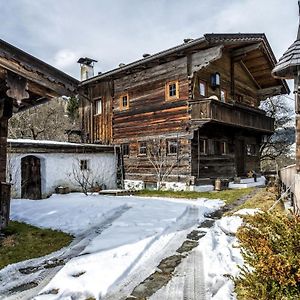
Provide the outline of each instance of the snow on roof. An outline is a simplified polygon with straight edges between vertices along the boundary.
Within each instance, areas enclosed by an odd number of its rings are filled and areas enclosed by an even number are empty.
[[[52,148],[50,147],[61,148],[85,148],[106,149],[111,148],[112,150],[115,146],[107,145],[96,144],[78,143],[62,142],[50,140],[42,140],[22,139],[8,139],[7,142],[11,144],[13,146],[19,145],[26,146],[36,146],[47,147]]]

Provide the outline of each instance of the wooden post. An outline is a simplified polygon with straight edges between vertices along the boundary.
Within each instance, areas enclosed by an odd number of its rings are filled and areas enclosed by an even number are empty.
[[[13,101],[9,98],[4,98],[6,99],[1,99],[0,104],[0,230],[4,228],[8,225],[9,218],[10,204],[10,185],[6,181],[6,176],[7,154],[7,142],[8,124],[8,120],[12,115],[12,111]]]
[[[299,92],[300,94],[299,87],[299,79],[300,73],[298,69],[298,75],[295,79],[294,82],[295,104],[295,111],[296,115],[295,126],[296,130],[295,134],[296,140],[296,173],[294,179],[294,184],[295,188],[294,195],[294,212],[298,214],[299,214],[300,210],[299,211],[300,205],[300,109]]]

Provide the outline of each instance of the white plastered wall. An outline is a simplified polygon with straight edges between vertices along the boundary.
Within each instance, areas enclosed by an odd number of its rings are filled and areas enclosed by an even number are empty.
[[[7,180],[12,183],[12,198],[21,198],[21,159],[26,156],[31,155],[40,158],[41,172],[41,185],[42,197],[44,198],[55,192],[55,188],[59,186],[69,187],[71,191],[80,191],[79,185],[74,181],[73,170],[75,168],[79,169],[80,160],[88,160],[88,167],[91,172],[93,177],[100,185],[104,184],[108,189],[112,189],[116,188],[116,156],[112,153],[88,153],[84,154],[64,153],[28,153],[24,154],[14,153],[10,153],[8,156],[8,168]]]

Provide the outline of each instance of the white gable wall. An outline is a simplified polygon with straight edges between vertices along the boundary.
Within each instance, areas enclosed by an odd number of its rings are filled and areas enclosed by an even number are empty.
[[[100,184],[104,184],[107,188],[112,189],[116,188],[116,174],[117,164],[115,155],[112,153],[88,153],[84,154],[64,153],[14,153],[10,153],[8,156],[8,172],[7,181],[11,181],[12,185],[12,198],[21,198],[21,159],[26,156],[31,155],[40,158],[41,168],[41,183],[42,197],[44,198],[55,192],[55,188],[59,186],[65,186],[69,187],[71,191],[80,191],[79,185],[74,181],[73,170],[74,168],[80,171],[80,160],[88,160],[88,166],[93,178]]]

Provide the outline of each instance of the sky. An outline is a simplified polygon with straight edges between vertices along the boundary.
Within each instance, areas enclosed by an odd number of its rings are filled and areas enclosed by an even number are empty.
[[[77,62],[78,58],[87,56],[98,61],[95,67],[95,74],[115,68],[121,63],[127,63],[140,59],[144,53],[153,54],[182,43],[184,38],[198,38],[207,33],[265,33],[277,58],[277,60],[296,38],[298,26],[298,8],[296,0],[83,0],[0,0],[0,10],[2,14],[0,24],[0,38],[52,65],[78,79],[80,72]]]

